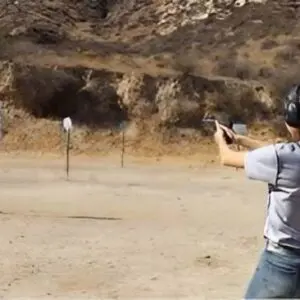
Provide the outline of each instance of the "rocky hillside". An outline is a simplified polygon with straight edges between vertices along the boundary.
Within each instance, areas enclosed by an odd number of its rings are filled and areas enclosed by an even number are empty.
[[[294,83],[300,80],[298,68],[300,41],[299,26],[297,20],[300,14],[298,1],[194,0],[51,0],[4,1],[0,0],[1,66],[0,92],[6,133],[2,146],[8,150],[23,149],[45,151],[59,150],[62,146],[62,137],[59,126],[61,118],[70,116],[76,124],[73,142],[73,151],[110,151],[120,144],[120,127],[125,126],[127,141],[132,149],[156,153],[192,153],[199,150],[199,142],[206,147],[205,137],[208,133],[200,121],[206,113],[216,114],[225,113],[250,124],[255,129],[258,123],[275,120],[281,109],[280,96]]]

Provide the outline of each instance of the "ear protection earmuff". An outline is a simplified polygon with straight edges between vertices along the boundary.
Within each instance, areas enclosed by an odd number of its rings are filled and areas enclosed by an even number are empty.
[[[286,97],[284,101],[284,115],[285,121],[289,126],[294,127],[300,127],[300,85],[295,85],[291,90]]]

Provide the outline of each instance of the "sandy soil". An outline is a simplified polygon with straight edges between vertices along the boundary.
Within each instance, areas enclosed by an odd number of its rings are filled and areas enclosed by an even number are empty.
[[[80,160],[72,161],[70,181],[65,180],[63,159],[10,159],[3,156],[1,160],[0,179],[1,191],[0,214],[0,249],[1,261],[0,296],[9,299],[20,297],[44,299],[65,298],[70,297],[84,299],[88,297],[118,299],[149,298],[173,299],[178,298],[212,299],[241,298],[248,280],[251,275],[263,243],[262,237],[265,197],[265,185],[245,179],[243,172],[224,168],[202,166],[198,163],[179,164],[161,163],[141,164],[126,161],[125,168],[121,169],[118,163],[108,159]]]

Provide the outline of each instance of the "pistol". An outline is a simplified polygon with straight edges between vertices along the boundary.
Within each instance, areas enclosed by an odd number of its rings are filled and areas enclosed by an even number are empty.
[[[201,121],[207,124],[211,124],[213,127],[214,131],[216,130],[215,121],[217,121],[222,125],[227,127],[233,131],[235,133],[239,135],[246,135],[247,133],[247,125],[241,122],[234,122],[228,118],[227,120],[220,120],[214,117],[209,117],[211,118],[205,118]],[[227,144],[231,144],[234,142],[233,141],[223,129],[223,131],[224,137]]]

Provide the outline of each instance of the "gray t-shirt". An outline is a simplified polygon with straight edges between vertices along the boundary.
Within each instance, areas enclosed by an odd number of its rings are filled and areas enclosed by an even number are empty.
[[[264,236],[273,242],[296,248],[300,248],[300,143],[280,143],[263,147],[246,153],[245,160],[245,170],[248,178],[261,181],[268,183],[268,193],[267,214],[264,231]]]

